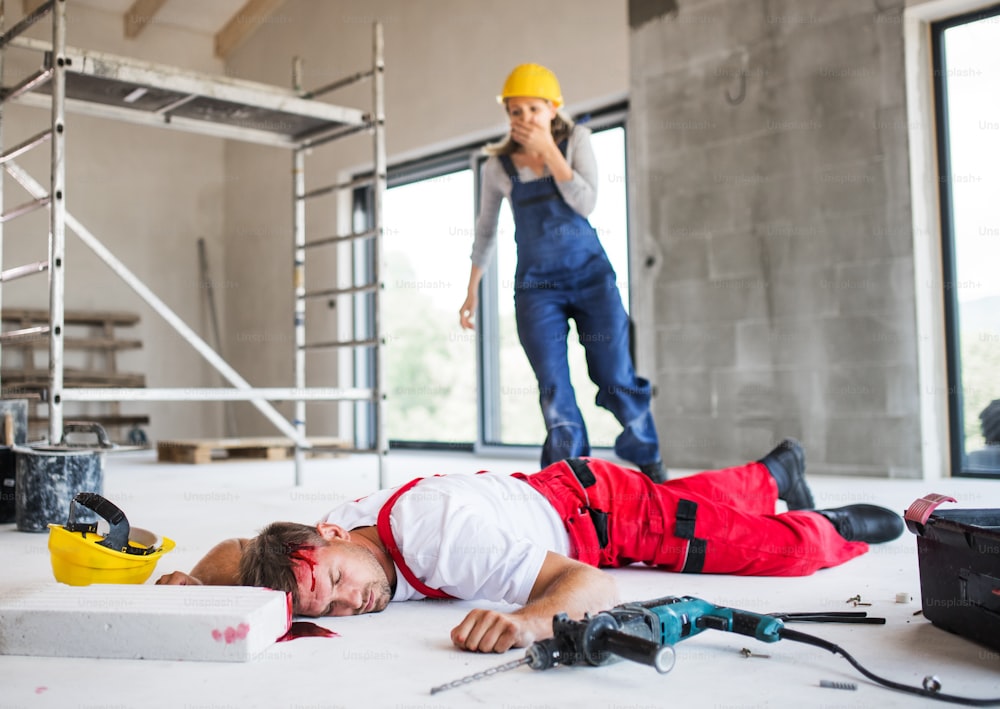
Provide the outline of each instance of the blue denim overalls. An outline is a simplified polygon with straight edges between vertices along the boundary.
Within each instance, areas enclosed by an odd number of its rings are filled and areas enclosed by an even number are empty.
[[[540,405],[547,431],[541,458],[542,468],[565,458],[591,455],[585,426],[570,379],[567,353],[568,319],[575,319],[580,342],[584,346],[589,376],[599,388],[595,403],[611,412],[625,429],[615,440],[616,455],[639,466],[660,460],[657,434],[650,410],[651,383],[635,375],[630,349],[629,321],[616,285],[616,275],[592,225],[565,202],[551,176],[523,182],[508,155],[499,157],[513,184],[510,199],[514,220],[517,261],[515,280],[515,313],[519,339],[538,381]],[[565,154],[565,140],[558,147]]]

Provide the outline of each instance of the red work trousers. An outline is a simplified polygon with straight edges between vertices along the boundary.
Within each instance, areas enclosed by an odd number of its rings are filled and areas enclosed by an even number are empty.
[[[618,567],[640,562],[678,572],[771,576],[809,575],[819,569],[834,566],[867,552],[868,544],[844,540],[826,518],[812,511],[793,511],[776,514],[777,485],[765,466],[757,462],[654,484],[641,473],[599,459],[581,458],[557,462],[523,479],[544,495],[559,513],[570,537],[571,557],[595,566]]]

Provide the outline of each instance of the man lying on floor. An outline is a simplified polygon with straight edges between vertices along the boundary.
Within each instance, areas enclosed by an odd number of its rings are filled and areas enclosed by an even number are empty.
[[[552,616],[563,611],[575,619],[619,604],[614,577],[599,569],[643,563],[673,572],[781,576],[805,575],[843,563],[868,551],[868,544],[891,541],[903,533],[903,520],[892,511],[864,503],[813,512],[813,498],[804,477],[805,458],[800,444],[788,438],[760,461],[656,484],[639,472],[593,458],[563,460],[531,475],[513,474],[446,475],[424,478],[338,506],[314,526],[275,521],[252,539],[231,539],[214,546],[189,574],[174,572],[161,577],[156,583],[266,586],[291,592],[295,613],[310,616],[340,616],[382,611],[391,602],[427,598],[504,601],[521,607],[511,612],[475,609],[450,633],[455,645],[470,651],[502,652],[552,635]],[[785,501],[788,512],[775,513],[778,499]]]

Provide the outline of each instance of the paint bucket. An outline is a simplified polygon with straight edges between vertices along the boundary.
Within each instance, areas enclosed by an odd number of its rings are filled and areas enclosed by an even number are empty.
[[[27,435],[27,400],[21,399],[0,400],[0,423],[2,423],[2,440],[0,440],[0,523],[11,523],[15,521],[16,511],[15,495],[16,475],[16,460],[13,446],[26,444]]]
[[[60,524],[68,518],[72,500],[77,493],[84,492],[103,494],[103,474],[104,452],[113,447],[102,427],[96,423],[78,422],[67,422],[64,427],[64,443],[56,445],[44,443],[15,448],[16,468],[15,495],[15,522],[18,530],[28,532],[46,532],[49,524]],[[67,433],[92,432],[97,438],[97,448],[65,443]],[[96,516],[91,513],[82,522],[96,522]]]

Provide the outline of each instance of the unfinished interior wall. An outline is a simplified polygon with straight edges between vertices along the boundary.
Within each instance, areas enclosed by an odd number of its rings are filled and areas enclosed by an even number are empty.
[[[290,86],[293,56],[303,58],[303,88],[315,88],[370,66],[372,22],[382,21],[385,35],[387,141],[390,164],[494,136],[505,128],[504,116],[495,99],[508,72],[520,62],[539,62],[557,71],[570,112],[625,98],[628,87],[627,13],[624,0],[549,0],[543,3],[519,0],[493,5],[455,0],[343,0],[320,3],[309,0],[289,0],[227,59],[226,72],[234,76]],[[235,367],[257,386],[289,386],[292,376],[293,334],[290,155],[286,151],[262,149],[231,143],[226,147],[226,282],[236,285],[226,292],[228,351]],[[307,189],[334,183],[371,165],[370,137],[348,138],[316,151],[307,161]],[[346,231],[345,209],[338,213],[336,199],[324,198],[307,207],[307,227],[314,237]],[[307,341],[330,339],[338,325],[338,312],[325,301],[307,303]],[[337,265],[332,253],[310,252],[305,276],[310,290],[332,283]],[[314,386],[336,385],[337,355],[333,351],[309,355],[308,382]],[[307,431],[311,435],[339,435],[335,406],[310,404]],[[246,404],[238,405],[240,435],[271,435],[271,426]],[[359,108],[370,105],[368,82],[323,98]],[[464,297],[468,271],[454,275],[455,313]]]
[[[912,478],[921,475],[913,250],[910,208],[901,2],[784,0],[630,1],[631,196],[633,253],[634,313],[640,323],[639,368],[656,372],[655,412],[667,460],[674,466],[711,467],[768,447],[783,436],[796,436],[806,445],[810,471]]]
[[[226,289],[221,277],[224,175],[222,140],[83,116],[69,112],[67,123],[67,209],[207,341],[213,342],[207,314],[205,283],[199,273],[197,239],[204,236],[217,290]],[[118,356],[118,370],[145,374],[147,386],[215,386],[220,381],[202,359],[67,229],[66,310],[130,311],[140,314],[140,325],[121,336],[143,340],[143,349],[123,352]],[[222,63],[213,56],[211,35],[188,32],[152,22],[136,40],[123,39],[121,12],[103,12],[70,2],[67,12],[67,44],[78,48],[106,52],[213,74],[222,73]],[[219,404],[145,402],[122,406],[122,413],[149,414],[152,424],[145,428],[151,439],[222,435]],[[46,259],[47,212],[42,210],[4,225],[4,268]],[[9,104],[3,107],[3,144],[10,147],[47,127],[49,110]],[[47,278],[38,276],[3,285],[3,307],[48,308]],[[11,50],[6,54],[5,81],[9,85],[41,66],[41,53]],[[48,184],[49,149],[45,145],[18,160],[41,183]],[[28,201],[28,195],[14,182],[5,176],[5,201],[8,208]],[[22,2],[6,1],[8,28],[19,19]],[[30,30],[30,37],[52,39],[49,19]],[[79,366],[73,353],[67,353],[67,366]],[[97,405],[89,405],[95,414],[107,410]]]

